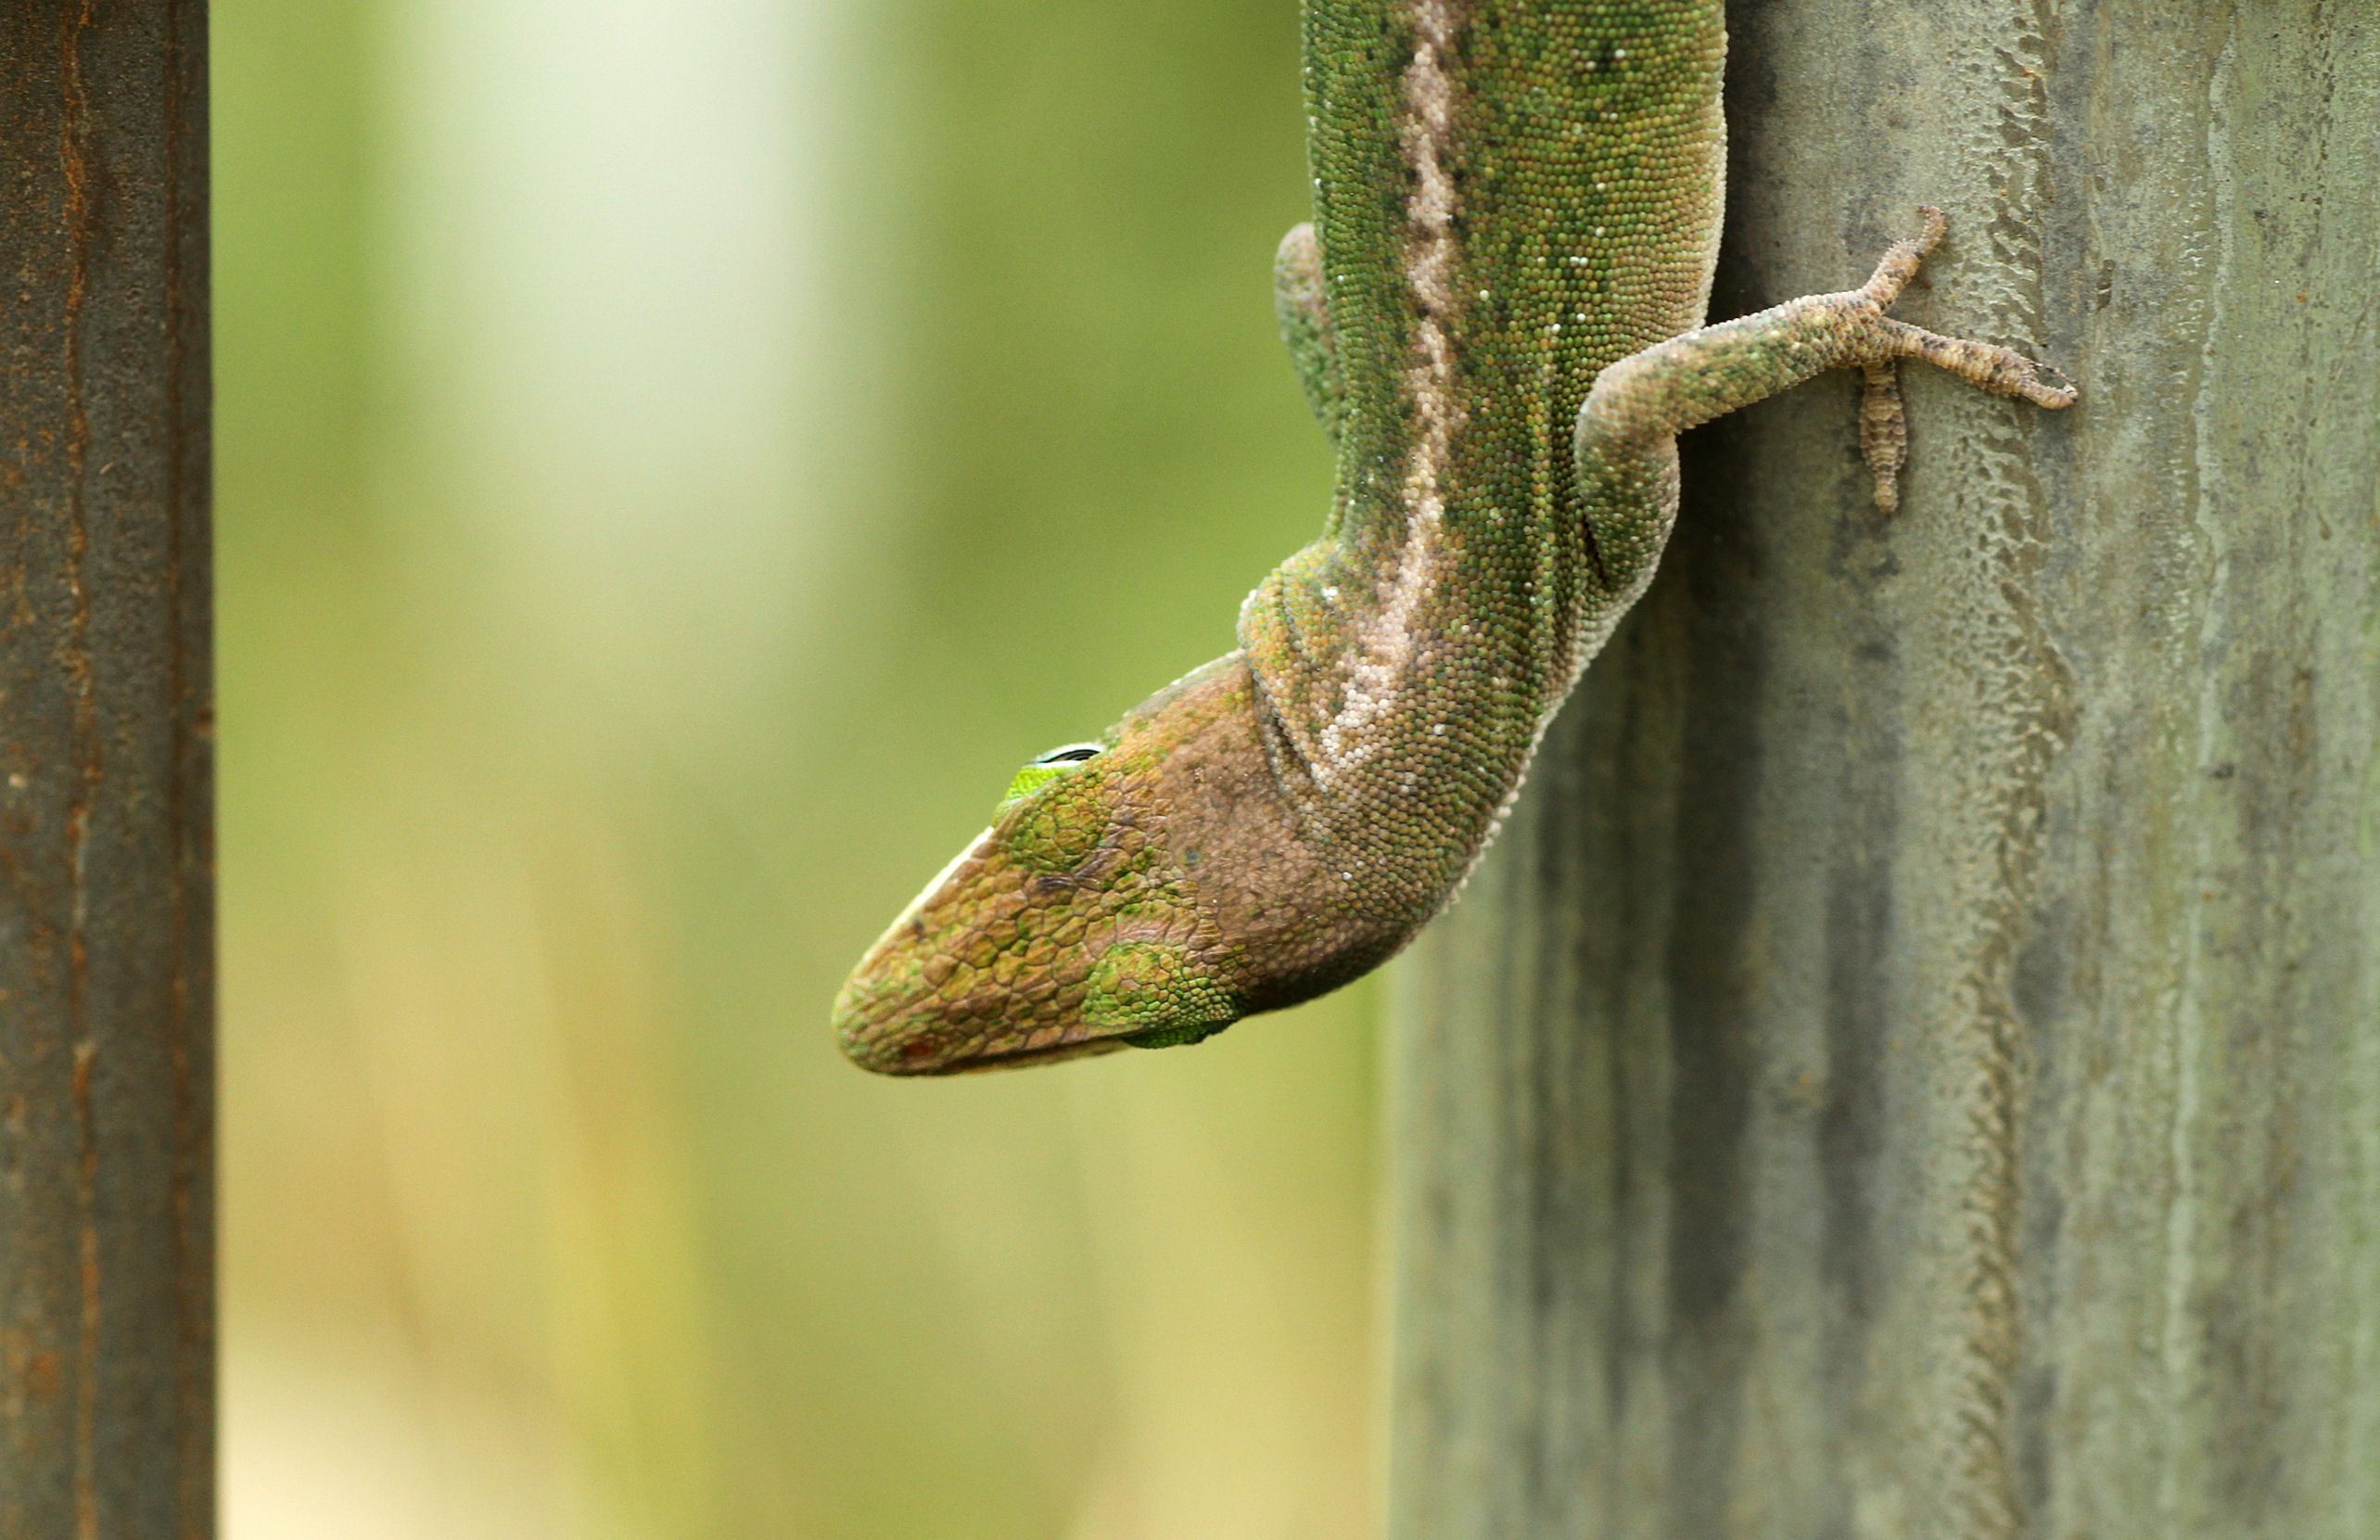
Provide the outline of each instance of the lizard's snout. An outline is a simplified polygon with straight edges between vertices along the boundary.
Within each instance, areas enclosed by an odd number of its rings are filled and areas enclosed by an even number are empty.
[[[1201,948],[1194,916],[1167,903],[1145,883],[1061,880],[1012,860],[997,834],[987,833],[937,878],[871,949],[837,996],[832,1020],[846,1054],[863,1068],[889,1075],[944,1075],[1070,1058],[1130,1046],[1159,1047],[1195,1042],[1237,1020],[1245,1005]]]
[[[1082,1025],[1068,986],[1087,927],[1006,856],[988,831],[938,875],[870,950],[836,997],[832,1022],[846,1055],[865,1069],[889,1075],[943,1075],[1071,1056],[1115,1047]]]
[[[833,1020],[846,1054],[866,1069],[893,1075],[940,1075],[1070,1058],[1130,1046],[1161,1047],[1198,1041],[1235,1021],[1247,1009],[1236,957],[1198,902],[1184,868],[1157,834],[1164,819],[1146,788],[1154,758],[1120,748],[1069,760],[1003,801],[995,822],[932,882],[861,961],[836,1000]]]

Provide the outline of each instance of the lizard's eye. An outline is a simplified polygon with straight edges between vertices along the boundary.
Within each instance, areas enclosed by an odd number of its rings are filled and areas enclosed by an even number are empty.
[[[1083,743],[1065,745],[1052,750],[1033,759],[1015,775],[1002,797],[999,808],[1003,810],[1035,791],[1069,768],[1096,757],[1104,751],[1100,744]]]

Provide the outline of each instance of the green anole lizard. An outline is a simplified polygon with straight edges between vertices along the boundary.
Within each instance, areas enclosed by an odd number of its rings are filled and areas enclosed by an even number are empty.
[[[1509,806],[1546,721],[1651,576],[1678,508],[1676,434],[1836,367],[1860,367],[1868,380],[1860,436],[1889,512],[1904,444],[1894,365],[1920,358],[1992,390],[2061,408],[2074,391],[2017,353],[1920,331],[1883,314],[1945,228],[1930,209],[1921,236],[1890,247],[1866,285],[1703,327],[1721,220],[1725,144],[1719,95],[1725,43],[1721,0],[1306,0],[1303,31],[1316,222],[1290,233],[1276,262],[1277,310],[1310,402],[1338,448],[1338,491],[1322,536],[1267,576],[1241,608],[1238,649],[1145,700],[1097,742],[1054,750],[1019,773],[988,828],[913,902],[859,963],[834,1008],[845,1051],[873,1071],[933,1075],[1199,1041],[1244,1015],[1301,1002],[1354,979],[1394,953],[1448,902]]]

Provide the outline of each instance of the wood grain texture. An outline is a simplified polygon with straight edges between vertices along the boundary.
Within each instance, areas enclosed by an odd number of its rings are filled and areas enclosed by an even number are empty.
[[[210,680],[206,7],[197,0],[30,1],[0,10],[0,246],[7,354],[0,377],[0,1540],[203,1540],[214,1532],[212,711]]]
[[[1731,15],[1729,219],[1713,317],[1854,283],[1926,201],[1949,210],[1953,234],[1897,312],[1921,325],[2032,350],[2077,379],[2082,403],[2054,417],[1908,370],[1912,456],[1897,516],[1876,513],[1856,458],[1857,379],[1833,375],[1704,430],[1686,446],[1686,502],[1662,573],[1558,722],[1514,820],[1461,901],[1403,967],[1391,1061],[1394,1247],[1390,1533],[1398,1540],[1470,1537],[2368,1536],[2380,1523],[2380,33],[2360,9],[2312,4],[1774,0]]]

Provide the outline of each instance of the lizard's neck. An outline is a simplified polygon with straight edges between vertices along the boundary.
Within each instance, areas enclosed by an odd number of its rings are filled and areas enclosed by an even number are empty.
[[[1546,720],[1600,633],[1596,617],[1616,615],[1579,515],[1569,459],[1572,425],[1596,374],[1608,363],[1699,324],[1718,229],[1725,139],[1718,93],[1725,43],[1718,0],[1653,0],[1625,8],[1576,3],[1499,8],[1493,26],[1477,24],[1484,0],[1313,1],[1306,9],[1306,80],[1325,299],[1345,383],[1338,492],[1325,537],[1271,576],[1242,612],[1241,638],[1271,722],[1277,769],[1309,824],[1391,908],[1434,907],[1472,859],[1514,789]],[[1442,828],[1398,830],[1394,809],[1427,797]]]

